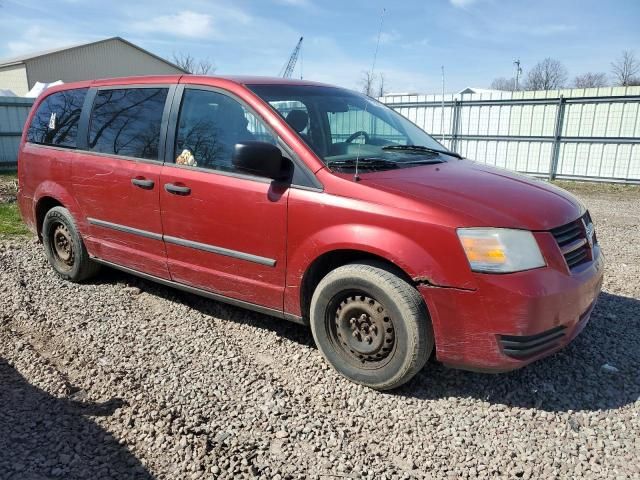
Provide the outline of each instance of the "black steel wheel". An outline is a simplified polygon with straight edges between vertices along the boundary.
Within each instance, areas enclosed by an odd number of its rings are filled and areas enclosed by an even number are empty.
[[[380,390],[393,389],[407,382],[424,366],[432,351],[434,343],[430,319],[424,302],[418,291],[387,265],[376,262],[363,262],[345,265],[333,270],[320,281],[312,297],[310,313],[311,327],[317,346],[327,361],[340,373],[352,381]]]
[[[62,271],[68,272],[72,269],[75,261],[73,242],[70,231],[66,225],[56,220],[52,225],[50,233],[51,237],[50,242],[53,246],[53,258],[56,264],[56,268]]]
[[[383,305],[363,292],[348,292],[335,296],[327,307],[325,320],[328,335],[335,348],[344,356],[345,360],[361,368],[373,369],[382,367],[387,363],[396,344],[393,320]]]

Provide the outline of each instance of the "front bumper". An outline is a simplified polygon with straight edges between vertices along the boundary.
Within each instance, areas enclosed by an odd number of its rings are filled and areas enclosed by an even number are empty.
[[[604,257],[596,246],[593,260],[576,272],[572,273],[549,267],[506,275],[484,274],[475,274],[477,289],[473,290],[434,287],[425,285],[418,287],[429,308],[435,336],[437,359],[447,365],[471,370],[496,372],[516,369],[555,352],[571,342],[584,328],[588,322],[601,288],[604,270]]]

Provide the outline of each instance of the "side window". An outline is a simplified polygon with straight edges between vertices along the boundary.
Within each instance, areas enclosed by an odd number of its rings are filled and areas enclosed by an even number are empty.
[[[101,90],[97,92],[90,118],[89,131],[89,149],[98,152],[146,159],[157,160],[163,110],[168,92],[168,88],[130,88],[128,89],[111,89]]]
[[[45,98],[34,115],[27,134],[28,142],[72,148],[76,148],[77,130],[80,116],[87,88],[62,91],[52,94]]]
[[[237,101],[225,95],[212,91],[193,89],[185,89],[179,115],[174,154],[176,164],[187,165],[233,172],[232,157],[235,144],[250,141],[259,141],[277,144],[276,139],[262,121]]]

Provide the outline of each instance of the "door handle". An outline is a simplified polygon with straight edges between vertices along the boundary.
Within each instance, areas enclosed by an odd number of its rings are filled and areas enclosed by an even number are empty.
[[[191,191],[190,187],[177,185],[169,183],[168,183],[164,185],[165,190],[169,193],[177,195],[189,195]]]
[[[131,182],[133,185],[143,189],[152,189],[154,186],[154,181],[140,177],[136,177],[131,179]]]

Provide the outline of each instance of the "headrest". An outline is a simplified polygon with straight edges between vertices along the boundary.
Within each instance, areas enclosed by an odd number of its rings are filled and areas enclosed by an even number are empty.
[[[294,109],[289,112],[286,117],[286,121],[296,132],[301,133],[307,126],[309,121],[309,117],[307,113],[303,110],[299,109]]]

